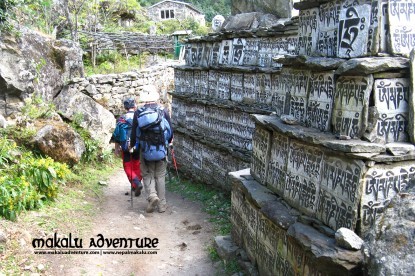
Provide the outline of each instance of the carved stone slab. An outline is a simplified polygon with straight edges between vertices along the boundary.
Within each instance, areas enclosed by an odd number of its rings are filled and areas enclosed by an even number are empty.
[[[410,56],[410,72],[411,72],[410,76],[410,80],[411,86],[409,98],[409,121],[408,132],[410,141],[415,144],[415,99],[414,95],[415,91],[415,50],[412,50]]]
[[[287,37],[271,37],[270,36],[269,41],[271,45],[272,55],[272,57],[286,55],[296,55],[298,54],[297,49],[298,51],[298,37],[296,36],[289,36]],[[273,60],[271,62],[271,67],[277,68],[281,68],[283,65]]]
[[[396,79],[381,79],[375,80],[374,87],[374,93],[375,105],[379,114],[377,122],[377,135],[382,141],[387,143],[394,142],[401,142],[408,141],[409,106],[410,80],[402,78]]]
[[[288,162],[289,148],[289,138],[286,136],[274,131],[272,135],[272,140],[271,145],[270,156],[268,164],[268,172],[266,182],[267,187],[271,190],[277,193],[278,195],[283,196],[285,188],[286,172]]]
[[[229,100],[230,98],[230,87],[231,77],[231,73],[227,72],[219,72],[218,80],[218,84],[217,97],[221,99],[224,99]]]
[[[193,43],[192,48],[192,52],[191,65],[193,66],[197,66],[201,65],[202,61],[203,51],[204,53],[204,47],[203,43]]]
[[[243,65],[244,55],[244,50],[246,43],[246,39],[242,38],[236,38],[233,40],[232,55],[232,65],[239,66]]]
[[[329,57],[337,57],[338,49],[338,31],[339,30],[336,29],[332,30],[320,31],[318,35],[318,38],[316,50],[316,54],[320,56]]]
[[[184,47],[185,48],[184,51],[185,51],[184,53],[184,57],[185,65],[189,65],[189,67],[192,63],[192,44],[190,43],[186,43]]]
[[[285,185],[284,198],[292,206],[308,215],[314,216],[317,204],[317,198],[316,196],[318,192],[321,175],[321,168],[323,156],[323,153],[321,149],[316,147],[306,145],[302,143],[292,140],[290,142]]]
[[[259,213],[258,221],[257,240],[257,253],[256,251],[258,265],[261,275],[287,275],[283,273],[285,269],[287,244],[287,238],[286,231],[278,227],[261,213]]]
[[[183,93],[184,91],[183,87],[184,77],[184,70],[181,70],[177,68],[175,68],[174,71],[174,78],[175,88],[175,92],[179,93]]]
[[[306,70],[288,69],[283,69],[280,75],[280,81],[283,89],[289,96],[289,105],[288,103],[289,110],[289,114],[295,117],[300,123],[305,123],[306,118],[308,79],[309,81],[310,71]]]
[[[400,163],[397,163],[393,165],[377,165],[369,169],[366,174],[361,204],[360,216],[361,218],[361,230],[364,235],[374,224],[380,223],[379,219],[383,212],[386,205],[389,203],[390,199],[410,185],[414,186],[415,180],[415,165],[411,162],[404,162]]]
[[[391,43],[391,50],[393,54],[400,54],[408,57],[410,52],[415,46],[415,26],[414,28],[415,15],[414,11],[415,7],[415,2],[412,0],[390,0],[388,8],[389,23]]]
[[[369,28],[368,35],[367,52],[375,56],[378,52],[380,47],[380,26],[379,26],[381,18],[381,5],[382,0],[378,1],[372,1],[371,6],[371,11]]]
[[[196,95],[200,96],[201,86],[201,71],[199,70],[194,70],[193,73],[193,78],[194,88],[193,93]]]
[[[307,111],[305,121],[305,126],[314,128],[318,129],[322,131],[331,131],[331,116],[333,108],[333,102],[335,91],[334,75],[334,71],[330,71],[328,72],[311,72],[309,80],[309,87],[308,85],[309,95],[307,105]]]
[[[388,52],[388,47],[390,39],[389,26],[388,2],[388,0],[379,0],[379,12],[380,16],[379,21],[379,52],[384,53]]]
[[[242,217],[242,206],[245,204],[244,197],[243,193],[239,189],[233,188],[231,194],[231,208],[230,219],[232,226],[232,238],[241,248],[242,244],[242,238],[244,233],[245,225],[243,224]]]
[[[338,31],[339,21],[341,6],[341,1],[333,1],[320,5],[319,10],[319,28],[317,44],[316,49],[317,55],[321,56],[330,57],[337,57],[338,47]]]
[[[226,65],[232,64],[232,45],[233,41],[231,40],[223,40],[221,44],[219,64]]]
[[[243,95],[243,99],[246,100],[248,99],[253,101],[254,102],[256,97],[257,75],[254,73],[244,73],[243,84],[244,91]]]
[[[258,44],[258,66],[261,67],[271,67],[272,57],[272,45],[269,38],[260,38]]]
[[[367,4],[359,5],[353,5],[353,1],[345,1],[343,4],[342,9],[340,13],[338,34],[339,36],[339,40],[338,57],[343,58],[361,57],[367,55],[367,47],[371,10],[371,6]]]
[[[251,166],[251,174],[256,178],[258,182],[262,183],[266,183],[267,171],[268,171],[269,157],[270,159],[269,152],[271,143],[271,135],[270,131],[256,126],[254,134],[252,138],[252,149],[253,147]]]
[[[242,64],[245,66],[256,66],[258,62],[258,47],[259,39],[257,38],[247,38],[245,44],[243,56],[243,60]]]
[[[298,54],[303,55],[311,56],[315,52],[317,43],[319,27],[319,8],[311,8],[313,9],[301,10],[299,13],[299,17],[298,40],[298,49],[299,47]]]
[[[290,267],[289,268],[286,275],[294,275],[297,273],[300,275],[305,275],[307,274],[303,271],[304,267],[303,268],[304,263],[303,263],[306,256],[305,250],[297,243],[294,241],[290,239],[288,239],[287,246],[287,263],[288,261]]]
[[[218,97],[217,96],[217,92],[219,76],[219,72],[215,70],[209,70],[209,91],[208,96],[214,98]]]
[[[264,74],[257,74],[256,96],[256,102],[271,105],[272,99],[271,79],[271,75],[263,73]]]
[[[320,188],[318,196],[318,203],[316,213],[317,218],[334,230],[344,227],[352,230],[356,227],[358,208],[361,192],[361,182],[365,169],[364,163],[362,161],[325,155],[322,163]]]
[[[172,102],[172,114],[175,114],[175,116],[172,116],[171,119],[174,124],[183,124],[185,123],[184,119],[185,120],[186,109],[185,102],[175,97],[173,97]]]
[[[232,101],[238,102],[242,102],[243,98],[244,91],[243,84],[244,80],[243,77],[243,73],[233,73],[231,77],[231,81],[230,96]]]
[[[232,203],[231,217],[231,221],[234,226],[233,228],[242,229],[238,231],[241,235],[240,240],[246,250],[248,256],[251,260],[255,259],[257,244],[257,239],[256,235],[258,227],[258,219],[259,213],[257,208],[253,206],[250,202],[244,199],[244,194],[238,189],[232,189],[231,201]]]
[[[205,146],[201,143],[200,143],[195,140],[194,143],[192,158],[192,164],[193,168],[194,168],[201,173],[203,173],[203,153],[205,150]]]
[[[288,100],[287,93],[283,88],[283,83],[284,77],[281,77],[280,74],[272,74],[271,77],[271,89],[273,92],[273,96],[271,105],[274,110],[278,116],[280,116],[284,114],[288,114],[289,110],[289,106],[287,106]]]
[[[210,57],[212,53],[212,43],[210,42],[204,42],[203,45],[203,52],[200,63],[200,66],[205,67],[206,67],[210,65]]]
[[[189,70],[185,70],[184,72],[183,79],[182,83],[183,93],[190,94],[192,94],[194,91],[193,73],[193,71]]]
[[[352,77],[345,76],[339,77],[336,83],[336,90],[334,102],[332,123],[334,127],[333,132],[337,135],[342,135],[354,138],[360,138],[365,130],[367,124],[368,102],[373,83],[373,79],[372,74],[368,76],[360,77]]]
[[[220,185],[220,187],[226,190],[230,191],[230,186],[228,182],[227,175],[227,167],[223,165],[228,161],[226,157],[219,152],[208,147],[205,147],[203,154],[203,169],[206,174],[207,178],[209,178],[207,183],[212,184]]]
[[[201,96],[205,96],[209,95],[209,72],[204,70],[200,71],[200,94]]]
[[[298,54],[297,49],[298,51],[298,37],[296,36],[288,36],[284,37],[269,37],[272,50],[272,54],[273,56],[284,55],[296,55]]]
[[[176,132],[175,135],[175,145],[176,149],[175,151],[178,165],[181,166],[181,165],[185,166],[185,164],[192,164],[193,157],[193,140],[184,135],[182,135],[178,132]]]
[[[213,66],[217,66],[219,64],[221,51],[221,42],[213,42],[212,47],[210,59],[210,65]]]
[[[324,31],[329,30],[337,29],[338,27],[342,2],[339,0],[335,0],[337,1],[333,1],[326,3],[320,5],[319,10],[318,16],[319,22],[319,29]]]

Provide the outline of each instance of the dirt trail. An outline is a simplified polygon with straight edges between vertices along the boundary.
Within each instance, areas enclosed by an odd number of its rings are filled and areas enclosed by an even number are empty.
[[[136,254],[132,255],[48,255],[49,265],[48,271],[53,275],[156,275],[218,275],[214,265],[209,258],[206,248],[211,242],[214,235],[212,227],[208,221],[208,215],[202,212],[198,205],[171,193],[167,193],[168,208],[165,213],[154,212],[148,215],[145,211],[146,204],[144,192],[140,197],[134,199],[134,206],[131,208],[130,195],[124,195],[128,188],[128,181],[123,171],[119,170],[108,181],[100,213],[95,216],[92,232],[83,236],[83,247],[88,249],[90,238],[98,239],[97,235],[101,234],[106,238],[158,238],[159,242],[157,254],[153,255]]]

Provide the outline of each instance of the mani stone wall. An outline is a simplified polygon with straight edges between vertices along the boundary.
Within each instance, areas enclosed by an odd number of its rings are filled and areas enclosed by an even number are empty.
[[[260,275],[363,275],[363,252],[339,247],[334,234],[341,228],[349,228],[364,240],[372,229],[382,229],[382,215],[389,202],[397,195],[415,189],[414,109],[413,36],[414,4],[410,1],[302,1],[293,5],[299,10],[299,17],[265,28],[221,33],[189,41],[186,47],[186,66],[175,67],[175,91],[173,95],[173,115],[183,134],[194,133],[189,143],[176,137],[186,150],[178,153],[185,157],[180,159],[182,166],[198,173],[200,178],[208,179],[223,171],[208,172],[203,176],[203,150],[210,146],[203,142],[211,137],[219,143],[225,141],[251,155],[248,168],[230,173],[232,195],[231,219],[233,240],[246,251],[249,258],[258,268]],[[234,126],[239,121],[238,114],[249,114],[249,143],[240,145]],[[230,155],[218,145],[215,150],[224,157]],[[201,169],[194,170],[196,161]],[[247,108],[254,109],[252,113]]]
[[[195,38],[186,45],[185,52],[185,65],[175,67],[174,73],[175,85],[172,102],[172,120],[175,127],[175,144],[177,161],[181,170],[206,183],[218,186],[227,191],[231,191],[231,187],[228,173],[249,167],[252,150],[252,137],[255,126],[252,114],[271,114],[278,104],[272,96],[274,75],[279,73],[281,65],[272,61],[272,55],[294,53],[296,46],[296,40],[295,35],[298,21],[285,20],[285,25],[280,23],[275,29],[270,28],[261,32],[249,32],[243,37],[236,36],[232,33],[224,34],[215,34],[201,38]]]
[[[68,84],[68,89],[74,90],[86,94],[105,107],[116,116],[122,115],[125,111],[123,104],[124,99],[133,97],[137,100],[144,85],[152,84],[159,88],[160,98],[168,106],[170,101],[166,91],[171,90],[174,82],[174,72],[171,66],[172,64],[167,63],[165,64],[153,66],[139,71],[134,71],[117,74],[99,75],[95,75],[85,78],[73,78]]]

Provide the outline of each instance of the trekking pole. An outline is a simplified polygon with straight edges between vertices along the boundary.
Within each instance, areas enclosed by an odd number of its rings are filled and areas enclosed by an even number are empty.
[[[180,182],[180,178],[179,176],[177,164],[174,152],[173,145],[170,145],[171,152],[172,156],[173,164],[176,171],[177,177]]]
[[[133,165],[132,158],[132,154],[133,153],[129,152],[130,158],[130,164],[131,162],[130,171],[130,185],[131,189],[130,187],[131,194],[130,192],[131,196],[131,208],[133,208],[133,188],[132,184],[133,180],[132,182],[133,176],[132,178],[133,173],[131,172],[133,172],[133,168],[131,167],[133,167],[132,163]],[[138,187],[135,188],[138,189]]]
[[[169,181],[170,184],[172,180],[171,179],[170,171],[168,167],[167,165],[167,167],[166,171]],[[168,153],[166,156],[166,161],[168,165],[169,163],[170,163],[168,157]]]

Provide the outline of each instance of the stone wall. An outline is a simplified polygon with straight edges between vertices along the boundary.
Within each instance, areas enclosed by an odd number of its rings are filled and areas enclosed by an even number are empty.
[[[216,180],[228,179],[225,165],[216,171],[201,170],[205,151],[216,151],[218,160],[225,164],[228,156],[235,152],[243,152],[245,156],[250,156],[248,169],[230,173],[232,196],[232,238],[243,249],[262,275],[362,275],[363,255],[359,252],[337,246],[334,233],[341,228],[348,228],[365,240],[370,231],[381,224],[383,211],[394,197],[415,187],[415,154],[413,124],[413,75],[410,54],[414,47],[410,22],[414,18],[412,1],[301,1],[293,5],[300,10],[298,17],[276,23],[268,28],[246,29],[242,26],[234,32],[227,31],[188,41],[185,54],[186,66],[175,67],[175,91],[173,95],[173,120],[180,128],[179,133],[191,133],[194,140],[185,142],[181,136],[176,137],[175,143],[182,144],[188,158],[177,158],[181,167],[196,174],[198,178]],[[216,140],[215,148],[205,141]]]
[[[78,78],[72,79],[68,85],[71,90],[73,89],[83,93],[89,96],[109,110],[116,116],[123,114],[125,110],[123,107],[123,100],[130,97],[137,98],[142,90],[142,86],[150,84],[156,85],[159,89],[161,101],[167,104],[170,102],[167,92],[173,89],[174,71],[170,64],[165,64],[154,66],[141,70],[117,74],[99,75],[95,75],[85,78]]]
[[[116,50],[123,54],[127,53],[132,54],[140,54],[146,52],[154,54],[157,53],[169,53],[173,52],[174,45],[173,38],[168,35],[150,35],[141,33],[133,32],[112,33],[104,32],[83,32],[83,34],[87,35],[89,40],[87,51],[93,51]]]

